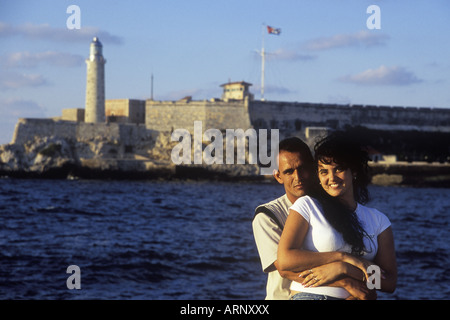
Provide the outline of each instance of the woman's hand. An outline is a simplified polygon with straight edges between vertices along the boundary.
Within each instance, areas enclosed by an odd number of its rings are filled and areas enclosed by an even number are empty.
[[[303,271],[299,276],[300,279],[296,282],[301,282],[303,286],[308,287],[316,287],[327,283],[334,282],[340,276],[344,273],[344,262],[334,262],[320,266],[307,270]]]

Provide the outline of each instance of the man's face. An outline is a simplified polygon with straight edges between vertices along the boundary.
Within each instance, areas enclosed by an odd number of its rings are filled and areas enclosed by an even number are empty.
[[[306,195],[309,179],[311,174],[310,170],[311,166],[303,162],[301,154],[284,151],[280,151],[279,156],[279,162],[278,171],[274,171],[274,177],[279,183],[284,185],[288,199],[293,203],[300,197]]]

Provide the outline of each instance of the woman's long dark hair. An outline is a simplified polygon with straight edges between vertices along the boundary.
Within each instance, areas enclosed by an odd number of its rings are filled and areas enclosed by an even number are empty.
[[[319,162],[326,164],[336,163],[345,169],[350,169],[354,176],[353,185],[354,197],[357,202],[364,204],[369,200],[368,184],[370,183],[370,179],[368,163],[369,158],[366,152],[353,139],[343,132],[335,132],[316,143],[314,150],[315,152],[315,163],[317,166]],[[322,187],[318,187],[314,192],[316,197],[322,205],[324,215],[327,220],[343,237],[344,241],[352,247],[352,254],[358,255],[362,255],[366,250],[363,240],[366,233],[361,224],[355,212],[338,199],[329,195]]]

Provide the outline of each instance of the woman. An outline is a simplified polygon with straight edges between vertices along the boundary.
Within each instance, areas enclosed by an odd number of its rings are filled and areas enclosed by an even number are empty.
[[[300,282],[292,282],[291,289],[292,295],[291,299],[297,300],[312,299],[347,299],[351,295],[344,288],[327,286],[327,283],[346,277],[350,277],[364,281],[369,277],[367,268],[372,265],[376,265],[382,270],[380,278],[381,291],[393,292],[396,286],[397,272],[393,235],[389,219],[378,210],[363,206],[369,199],[367,187],[370,181],[368,170],[368,155],[341,133],[335,133],[317,143],[315,147],[315,159],[320,187],[312,196],[305,196],[298,199],[291,208],[278,246],[278,265],[281,270],[287,272],[302,272]]]

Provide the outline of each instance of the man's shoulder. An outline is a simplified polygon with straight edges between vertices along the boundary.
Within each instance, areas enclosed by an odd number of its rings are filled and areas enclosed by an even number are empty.
[[[284,195],[269,202],[260,205],[255,209],[255,213],[259,211],[265,211],[269,210],[273,212],[277,212],[281,211],[283,212],[287,211],[292,204],[289,201],[285,193]]]
[[[282,229],[285,223],[288,213],[289,207],[292,205],[285,194],[285,195],[266,203],[259,205],[255,210],[255,214],[254,218],[260,214],[264,214],[275,221]]]

